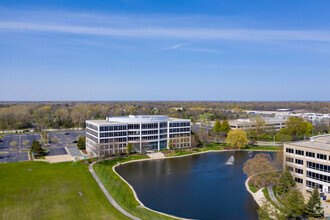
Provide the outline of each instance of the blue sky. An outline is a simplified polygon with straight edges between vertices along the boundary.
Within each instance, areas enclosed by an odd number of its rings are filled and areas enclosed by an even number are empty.
[[[330,2],[326,0],[308,1],[304,0],[250,1],[241,0],[221,1],[194,0],[140,1],[136,0],[108,1],[63,0],[51,1],[4,1],[0,1],[0,101],[112,100],[253,100],[261,101],[300,100],[330,101]]]

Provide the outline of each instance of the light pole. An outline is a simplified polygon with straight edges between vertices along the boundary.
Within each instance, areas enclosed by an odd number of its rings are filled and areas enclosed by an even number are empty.
[[[20,149],[21,140],[21,136],[19,136],[19,147]]]

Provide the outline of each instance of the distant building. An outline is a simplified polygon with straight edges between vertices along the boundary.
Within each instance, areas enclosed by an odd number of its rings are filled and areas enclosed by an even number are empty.
[[[300,141],[288,143],[284,143],[284,161],[285,165],[289,168],[296,182],[299,187],[303,192],[312,191],[316,184],[322,192],[330,193],[330,135],[321,135],[319,136],[311,137],[310,140]]]
[[[119,153],[125,152],[127,143],[132,143],[135,150],[140,152],[159,150],[168,148],[169,143],[171,139],[174,148],[183,148],[191,146],[191,121],[188,119],[171,118],[167,116],[159,115],[131,115],[127,116],[107,117],[106,120],[86,120],[86,149],[89,154],[96,156]]]
[[[249,129],[256,129],[255,121],[250,119],[238,119],[236,120],[230,120],[229,123],[232,130],[235,130],[240,129],[245,131]],[[274,129],[278,131],[279,130],[286,127],[286,119],[272,118],[264,118],[265,122],[265,130],[269,130],[274,128]]]

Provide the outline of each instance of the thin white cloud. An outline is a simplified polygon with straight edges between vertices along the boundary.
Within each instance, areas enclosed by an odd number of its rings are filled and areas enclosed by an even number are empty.
[[[160,49],[163,50],[172,50],[176,49],[181,48],[184,46],[189,45],[188,43],[183,43],[179,44],[176,44],[172,46]]]
[[[22,22],[2,21],[0,24],[0,31],[5,32],[13,31],[22,32],[49,32],[69,34],[106,36],[117,37],[153,38],[163,39],[165,38],[194,40],[225,40],[248,41],[272,41],[276,40],[297,41],[305,41],[330,42],[330,31],[306,30],[303,31],[299,30],[270,30],[248,29],[232,29],[210,28],[183,28],[159,27],[149,27],[145,28],[127,27],[120,28],[116,27],[97,27],[78,25],[54,24],[46,24]],[[184,45],[175,45],[177,48]]]

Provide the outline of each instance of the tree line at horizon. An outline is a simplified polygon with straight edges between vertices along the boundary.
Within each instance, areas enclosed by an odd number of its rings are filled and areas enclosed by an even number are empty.
[[[204,121],[227,120],[250,117],[243,110],[274,110],[279,108],[302,109],[314,112],[329,113],[330,102],[202,102],[198,101],[194,102],[150,102],[147,101],[143,102],[4,102],[0,103],[0,131],[6,130],[25,129],[34,127],[37,132],[47,128],[62,128],[85,127],[85,120],[92,119],[104,119],[108,116],[116,116],[133,114],[146,115],[169,115],[170,117],[185,118],[195,121]]]

